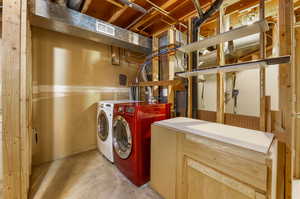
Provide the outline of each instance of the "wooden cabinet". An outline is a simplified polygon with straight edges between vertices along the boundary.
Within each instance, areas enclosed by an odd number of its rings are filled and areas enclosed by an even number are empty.
[[[152,126],[151,161],[151,181],[150,185],[154,189],[166,199],[266,199],[276,199],[276,161],[277,141],[272,138],[268,144],[266,153],[256,150],[249,150],[249,148],[223,142],[203,136],[188,132],[190,125],[183,128],[177,128],[177,124],[166,126],[161,123],[157,123]],[[185,121],[179,124],[187,124]],[[250,145],[245,142],[246,147]],[[193,124],[198,123],[193,120]]]
[[[218,171],[190,158],[185,158],[184,165],[185,169],[183,170],[184,174],[185,190],[183,198],[190,199],[200,199],[204,198],[215,199],[227,199],[231,198],[238,199],[256,199],[258,194],[261,198],[265,198],[265,196],[259,193],[253,188],[245,184],[238,181],[231,177],[219,172]]]

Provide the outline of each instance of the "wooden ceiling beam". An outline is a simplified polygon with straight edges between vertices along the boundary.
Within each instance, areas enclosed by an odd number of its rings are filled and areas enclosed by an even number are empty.
[[[132,26],[131,30],[137,29],[139,27],[148,22],[155,17],[159,15],[159,12],[154,10],[151,14],[148,15],[150,16],[138,22],[134,25]],[[160,6],[160,9],[165,10],[176,2],[178,0],[168,0],[168,1],[164,3],[164,4]]]
[[[159,11],[168,15],[171,14],[165,10],[157,5],[151,1],[150,0],[146,0],[146,2],[147,2]]]
[[[154,20],[153,20],[145,26],[140,29],[140,31],[143,31],[154,24],[155,23],[157,22]]]
[[[152,36],[148,33],[142,30],[140,30],[139,33],[145,36],[150,37]]]
[[[84,4],[82,8],[81,13],[86,13],[89,7],[92,2],[92,0],[85,0]]]
[[[114,0],[105,0],[108,2],[122,9],[123,8],[126,6]]]
[[[131,8],[129,6],[125,5],[125,6],[113,14],[108,21],[109,23],[113,23],[119,19],[119,17],[121,17],[127,10],[127,9]],[[135,0],[130,1],[133,3],[135,3]]]
[[[191,0],[183,0],[183,1],[172,9],[172,12],[178,9]]]
[[[82,8],[81,13],[86,13],[89,7],[93,0],[85,0]],[[108,2],[122,9],[125,7],[126,7],[126,6],[120,3],[115,0],[105,0]]]
[[[112,15],[109,19],[108,21],[109,23],[113,23],[127,10],[128,6],[125,6],[119,10]]]

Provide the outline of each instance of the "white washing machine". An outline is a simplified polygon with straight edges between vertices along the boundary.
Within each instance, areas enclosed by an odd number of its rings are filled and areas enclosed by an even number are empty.
[[[132,100],[118,100],[114,101],[102,101],[98,102],[97,109],[97,143],[98,149],[109,161],[114,162],[113,155],[112,134],[113,120],[113,116],[114,104],[122,103],[133,102]]]

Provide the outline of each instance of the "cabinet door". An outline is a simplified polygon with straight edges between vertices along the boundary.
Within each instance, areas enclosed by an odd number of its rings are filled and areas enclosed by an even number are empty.
[[[207,166],[192,159],[186,157],[184,161],[185,161],[184,171],[184,181],[185,186],[184,193],[184,198],[189,199],[256,199],[260,198],[261,199],[265,198],[265,196],[261,194],[256,193],[255,189],[244,184]]]

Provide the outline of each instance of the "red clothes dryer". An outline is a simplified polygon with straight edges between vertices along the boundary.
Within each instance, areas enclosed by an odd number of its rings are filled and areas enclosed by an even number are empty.
[[[140,186],[149,181],[150,177],[150,152],[151,130],[151,125],[153,122],[170,118],[170,104],[158,104],[136,103],[127,103],[125,104],[116,104],[114,108],[113,138],[114,158],[115,164],[122,173],[135,185]]]

